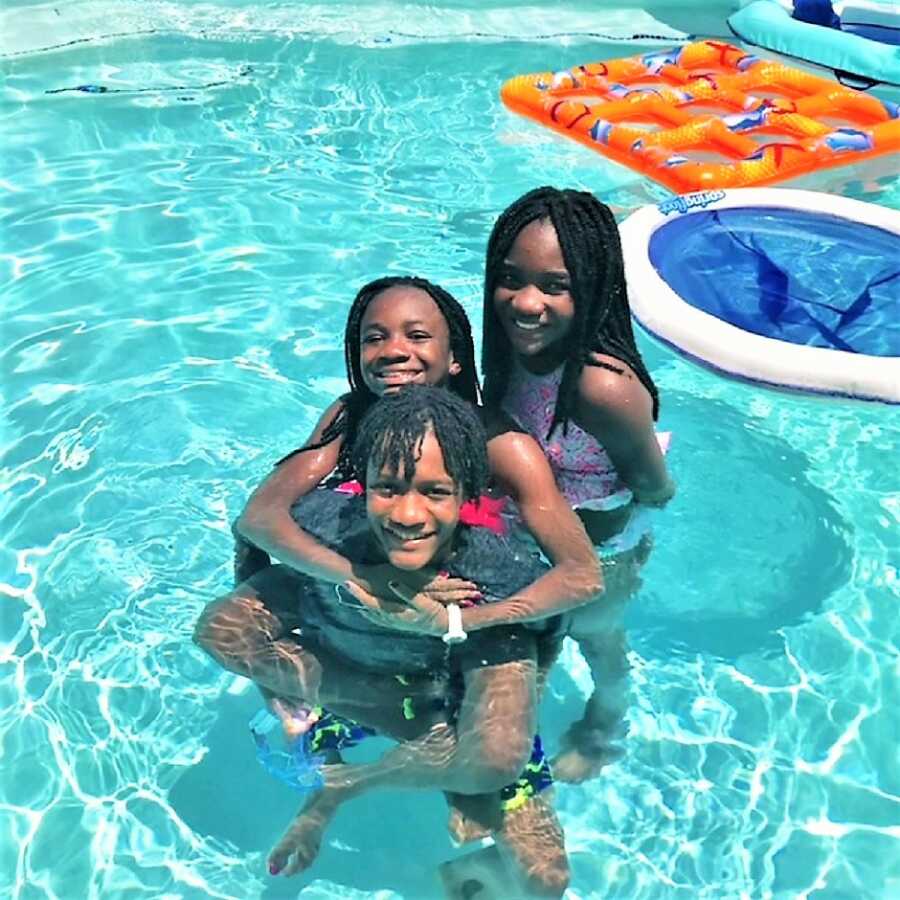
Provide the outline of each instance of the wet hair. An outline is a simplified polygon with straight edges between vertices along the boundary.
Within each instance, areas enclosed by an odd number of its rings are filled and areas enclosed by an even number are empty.
[[[504,262],[514,241],[525,226],[535,221],[549,220],[555,229],[565,265],[571,280],[570,292],[575,310],[570,333],[565,341],[566,357],[550,431],[562,424],[565,433],[574,405],[579,377],[585,364],[596,365],[621,373],[622,369],[592,360],[591,353],[610,355],[629,365],[651,395],[654,421],[658,416],[658,392],[636,346],[630,316],[619,232],[611,210],[589,192],[540,187],[521,196],[499,216],[490,236],[487,249],[484,301],[484,335],[482,357],[485,402],[489,407],[499,407],[507,389],[514,354],[509,339],[494,310],[493,299]]]
[[[349,311],[344,338],[344,356],[350,391],[341,397],[340,409],[324,430],[319,440],[296,450],[279,460],[277,466],[298,452],[323,448],[338,438],[344,437],[335,473],[335,479],[344,480],[349,477],[352,466],[350,456],[361,418],[379,398],[365,384],[360,363],[361,323],[366,310],[371,302],[382,293],[394,287],[408,287],[424,291],[434,302],[448,325],[450,349],[461,370],[448,378],[447,389],[473,404],[478,404],[482,398],[477,372],[471,325],[463,307],[449,292],[425,279],[414,276],[392,276],[374,280],[363,286],[356,295]]]
[[[393,394],[384,396],[371,406],[360,422],[351,452],[352,474],[365,486],[369,464],[379,470],[386,468],[393,473],[412,473],[421,454],[421,445],[426,433],[433,432],[442,451],[445,468],[465,500],[478,498],[487,488],[489,472],[485,432],[475,408],[469,403],[447,390],[430,386],[410,385]]]

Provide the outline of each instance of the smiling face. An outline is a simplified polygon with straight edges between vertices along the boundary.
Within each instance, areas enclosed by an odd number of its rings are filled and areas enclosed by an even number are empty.
[[[414,383],[442,386],[452,376],[461,370],[451,351],[448,325],[436,303],[424,290],[399,284],[382,292],[372,299],[362,317],[360,325],[360,367],[365,385],[377,396],[392,392],[407,384]]]
[[[501,266],[493,296],[494,309],[514,351],[528,369],[537,372],[548,371],[559,365],[566,357],[565,341],[570,332],[575,313],[575,304],[570,292],[571,280],[565,265],[555,229],[548,219],[532,221],[521,230],[512,244]]]
[[[370,461],[366,479],[367,485],[366,499],[368,520],[375,541],[392,565],[399,569],[416,570],[442,561],[449,552],[458,522],[462,498],[461,492],[446,470],[442,450],[433,432],[429,429],[422,438],[414,472],[394,471]]]

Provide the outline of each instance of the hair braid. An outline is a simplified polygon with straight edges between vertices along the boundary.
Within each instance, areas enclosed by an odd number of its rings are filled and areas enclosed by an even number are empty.
[[[351,453],[352,473],[365,486],[369,465],[411,478],[421,453],[421,443],[427,433],[433,432],[442,451],[445,469],[465,499],[475,499],[483,493],[487,486],[489,470],[484,429],[474,407],[455,394],[440,388],[421,385],[408,385],[395,394],[387,395],[371,406],[361,421]]]

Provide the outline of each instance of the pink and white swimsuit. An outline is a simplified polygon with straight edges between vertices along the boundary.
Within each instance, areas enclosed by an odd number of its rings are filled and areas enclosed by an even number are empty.
[[[621,480],[604,447],[590,434],[570,420],[566,434],[559,426],[547,437],[552,420],[563,372],[563,365],[546,374],[538,375],[531,373],[516,359],[502,407],[523,430],[532,435],[540,444],[550,464],[560,491],[573,508],[606,511],[626,505],[632,498],[632,493]]]

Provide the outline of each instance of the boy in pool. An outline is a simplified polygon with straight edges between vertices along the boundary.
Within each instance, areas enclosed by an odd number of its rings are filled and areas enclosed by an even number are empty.
[[[278,695],[327,706],[403,741],[373,765],[326,765],[322,771],[325,787],[308,802],[269,859],[272,870],[291,874],[312,864],[328,822],[343,801],[376,787],[436,788],[470,795],[494,791],[524,768],[527,774],[510,790],[495,835],[498,848],[528,892],[561,897],[569,877],[561,829],[547,801],[538,793],[550,782],[537,752],[526,768],[536,719],[536,676],[540,630],[517,626],[480,631],[456,647],[418,633],[405,634],[373,624],[354,598],[355,586],[335,591],[326,579],[313,580],[276,565],[254,576],[234,595],[209,605],[198,624],[197,639],[226,667],[243,671],[254,654],[267,659],[260,670],[263,685]],[[464,580],[476,580],[486,601],[497,599],[533,580],[543,567],[524,544],[486,528],[460,526],[462,503],[479,498],[487,483],[485,434],[471,407],[445,390],[412,386],[377,403],[362,420],[353,449],[352,469],[366,489],[365,499],[322,489],[302,499],[294,513],[312,534],[353,561],[383,565],[387,577],[438,565]],[[446,677],[435,692],[434,674]],[[296,627],[302,633],[296,639],[288,634]],[[289,654],[280,645],[293,643]]]

